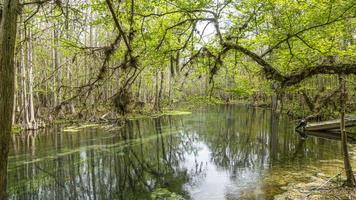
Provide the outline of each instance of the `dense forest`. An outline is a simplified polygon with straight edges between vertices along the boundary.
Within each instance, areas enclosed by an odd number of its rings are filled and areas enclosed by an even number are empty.
[[[21,130],[23,135],[69,121],[85,121],[123,124],[129,118],[139,115],[156,116],[169,111],[181,109],[191,110],[199,104],[241,104],[257,107],[270,108],[274,113],[287,115],[295,120],[316,121],[334,118],[341,119],[342,153],[339,157],[344,160],[346,186],[356,186],[349,157],[345,124],[345,114],[356,114],[356,0],[350,0],[207,0],[176,0],[172,1],[150,0],[91,0],[87,1],[67,0],[1,0],[0,5],[0,148],[0,199],[6,199],[7,178],[7,159],[13,133]]]

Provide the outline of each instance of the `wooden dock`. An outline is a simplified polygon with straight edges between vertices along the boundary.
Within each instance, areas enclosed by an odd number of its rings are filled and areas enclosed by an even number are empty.
[[[325,131],[337,129],[340,129],[340,119],[336,119],[336,120],[323,121],[321,122],[309,123],[305,126],[304,130],[307,131]],[[345,127],[349,127],[356,126],[356,116],[348,115],[346,116],[345,117]]]

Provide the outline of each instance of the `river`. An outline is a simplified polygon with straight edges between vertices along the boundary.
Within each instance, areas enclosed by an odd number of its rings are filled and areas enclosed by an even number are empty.
[[[13,135],[9,158],[8,183],[9,199],[166,199],[272,199],[276,195],[284,192],[283,187],[292,182],[305,181],[307,174],[322,173],[338,173],[341,168],[341,145],[339,141],[313,137],[302,139],[294,130],[294,122],[283,114],[278,117],[269,110],[242,106],[224,105],[220,106],[208,106],[194,111],[191,115],[167,116],[157,118],[132,120],[127,122],[123,128],[115,130],[111,127],[99,126],[83,128],[79,131],[65,132],[60,125],[30,134]]]

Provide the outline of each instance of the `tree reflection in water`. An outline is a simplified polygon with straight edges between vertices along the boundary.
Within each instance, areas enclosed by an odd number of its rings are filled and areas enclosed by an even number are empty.
[[[278,116],[268,110],[254,109],[238,106],[217,106],[204,109],[189,116],[176,116],[128,121],[125,127],[117,131],[109,131],[98,128],[88,128],[76,133],[62,132],[60,126],[26,136],[22,135],[12,136],[13,144],[9,161],[9,199],[149,199],[158,188],[165,188],[171,193],[187,198],[201,199],[206,198],[220,198],[237,199],[249,191],[254,191],[258,197],[270,198],[274,194],[267,185],[264,181],[264,177],[276,170],[299,169],[321,159],[333,159],[338,157],[338,153],[330,150],[339,148],[339,142],[314,138],[303,141],[294,132],[291,122],[284,115]]]

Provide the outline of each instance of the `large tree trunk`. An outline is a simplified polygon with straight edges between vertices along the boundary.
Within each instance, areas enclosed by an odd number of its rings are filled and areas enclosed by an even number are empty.
[[[3,4],[3,9],[2,16],[0,19],[1,23],[0,30],[0,200],[5,199],[6,195],[7,173],[7,159],[9,150],[9,146],[12,124],[12,114],[14,94],[14,68],[14,54],[16,37],[17,19],[18,8],[19,4],[18,0],[5,0]]]
[[[356,182],[351,165],[348,151],[347,140],[347,134],[345,128],[345,106],[347,97],[346,88],[345,77],[340,75],[339,79],[341,87],[340,104],[340,115],[341,121],[340,126],[341,134],[342,146],[342,150],[344,162],[344,167],[347,179],[346,181],[346,185],[355,187],[356,186]]]

